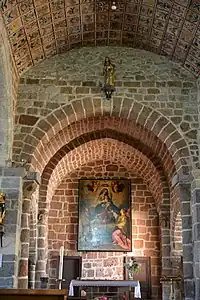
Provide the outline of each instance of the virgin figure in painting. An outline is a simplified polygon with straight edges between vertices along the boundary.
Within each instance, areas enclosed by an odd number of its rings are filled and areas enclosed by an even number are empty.
[[[85,179],[81,179],[79,183],[79,227],[78,250],[81,251],[131,251],[131,226],[130,205],[130,190],[129,180],[98,180],[98,183],[95,183],[95,180]]]
[[[107,188],[103,188],[99,195],[98,201],[99,201],[95,208],[95,212],[97,215],[98,213],[102,223],[109,223],[115,220],[118,216],[120,209],[114,204],[112,200],[111,195],[109,197],[109,192]]]

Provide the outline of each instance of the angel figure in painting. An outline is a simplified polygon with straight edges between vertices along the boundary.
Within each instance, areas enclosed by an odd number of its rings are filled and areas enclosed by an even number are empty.
[[[129,225],[129,221],[130,221],[124,209],[120,209],[120,214],[117,220],[116,226],[112,234],[112,238],[113,244],[119,245],[122,248],[127,250],[131,250],[131,245],[130,234],[128,231]]]

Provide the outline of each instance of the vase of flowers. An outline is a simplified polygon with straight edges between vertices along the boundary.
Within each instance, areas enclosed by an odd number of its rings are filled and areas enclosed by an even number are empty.
[[[124,264],[124,265],[128,272],[128,279],[134,280],[133,279],[133,274],[139,272],[141,268],[140,264],[139,264],[135,261],[133,257],[132,257],[125,263]]]

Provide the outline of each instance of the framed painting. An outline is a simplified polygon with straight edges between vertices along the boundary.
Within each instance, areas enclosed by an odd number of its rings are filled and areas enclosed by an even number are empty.
[[[132,250],[131,234],[132,236],[131,227],[131,210],[130,187],[130,180],[126,179],[79,179],[79,215],[78,238],[78,251],[116,251],[128,252]]]

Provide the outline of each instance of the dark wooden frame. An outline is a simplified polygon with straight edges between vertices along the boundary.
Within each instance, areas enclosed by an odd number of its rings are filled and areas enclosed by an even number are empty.
[[[77,260],[79,262],[78,266],[79,272],[79,276],[77,277],[81,278],[82,274],[82,257],[80,256],[64,256],[63,259],[63,268],[65,264],[64,265],[65,261],[70,260]],[[57,268],[57,277],[59,272],[59,267],[60,257],[58,257]],[[65,285],[65,282],[63,282],[62,285]],[[63,271],[63,277],[64,275],[64,269]],[[78,278],[74,278],[72,279],[76,279]],[[63,279],[65,279],[64,277]]]
[[[81,279],[82,271],[82,256],[64,256],[63,259],[63,265],[64,267],[64,262],[68,260],[78,260],[79,262],[78,266],[79,268],[79,272],[80,276],[79,276]]]
[[[132,258],[139,264],[145,263],[146,267],[146,274],[147,278],[146,289],[148,299],[151,299],[152,295],[151,280],[151,258],[149,257],[139,257],[135,256],[133,257],[127,256],[129,257],[124,257],[124,261],[123,259],[124,264],[127,263],[128,259]],[[127,268],[124,266],[123,268],[124,280],[129,280]],[[137,277],[137,273],[135,273],[133,277],[133,280],[138,280]],[[142,294],[143,286],[142,281],[141,283],[140,281],[141,287],[141,292]]]
[[[131,182],[129,179],[125,178],[118,178],[114,177],[112,178],[83,178],[79,179],[78,190],[78,234],[77,251],[84,252],[131,252],[132,250],[132,220],[131,201]],[[86,249],[82,247],[81,248],[79,244],[80,238],[79,228],[80,224],[80,200],[81,202],[80,195],[81,194],[80,192],[81,182],[83,181],[89,181],[87,182],[96,181],[126,181],[126,185],[128,197],[128,202],[130,210],[130,242],[131,244],[130,249],[118,249],[120,248],[114,249],[103,249],[95,248],[97,249],[91,248],[92,249],[88,248]]]

